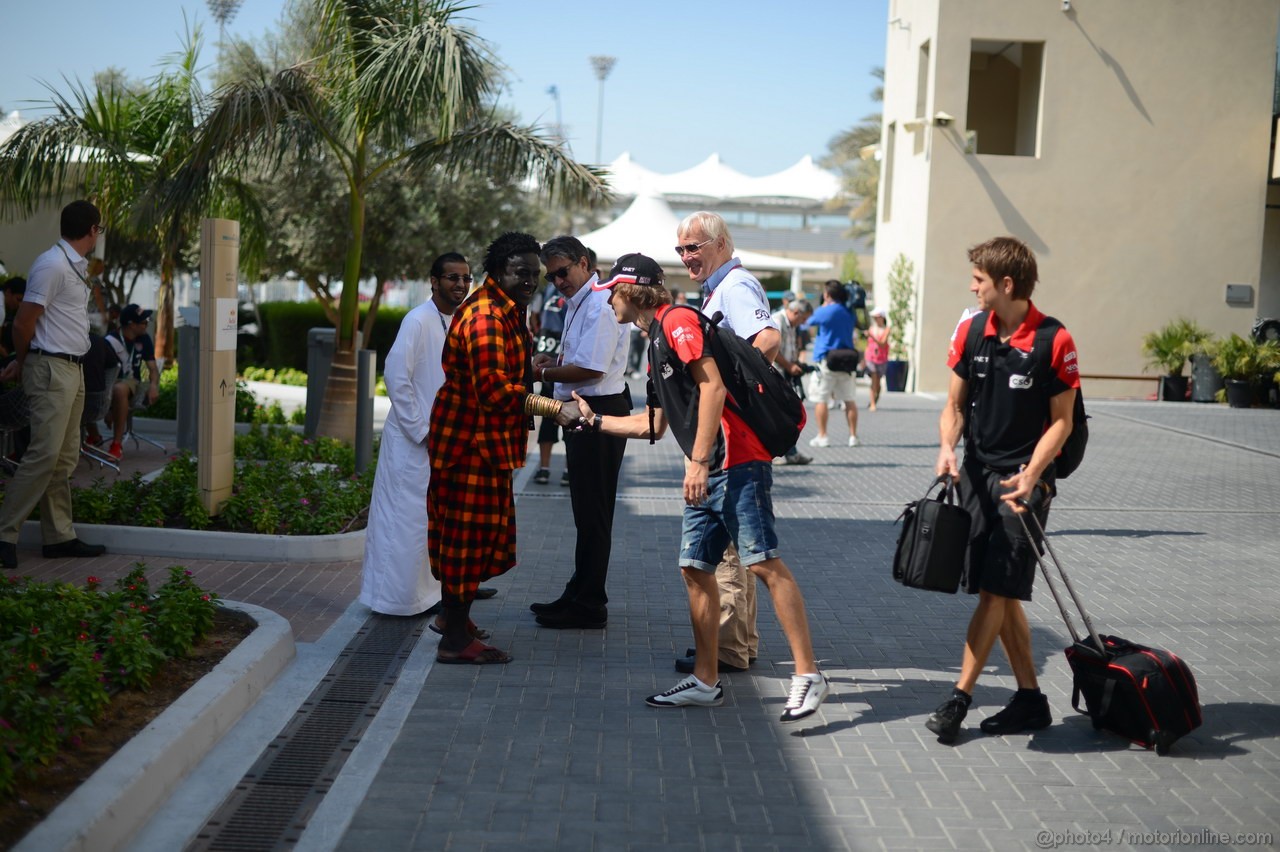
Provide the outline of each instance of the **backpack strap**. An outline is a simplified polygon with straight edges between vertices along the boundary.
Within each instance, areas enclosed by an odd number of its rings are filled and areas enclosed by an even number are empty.
[[[985,329],[990,312],[983,311],[970,316],[970,323],[965,343],[964,356],[969,360],[968,396],[966,401],[965,432],[966,445],[971,444],[971,434],[973,419],[973,407],[976,403],[980,386],[980,377],[976,376],[973,367],[974,357],[985,342]]]

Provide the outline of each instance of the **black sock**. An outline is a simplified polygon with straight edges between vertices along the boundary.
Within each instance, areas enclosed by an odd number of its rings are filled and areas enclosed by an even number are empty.
[[[966,707],[970,707],[972,700],[972,696],[969,694],[958,688],[954,688],[952,693],[953,697],[962,701]]]
[[[1038,687],[1033,689],[1019,688],[1016,691],[1015,697],[1026,699],[1038,697],[1042,694],[1040,689]]]

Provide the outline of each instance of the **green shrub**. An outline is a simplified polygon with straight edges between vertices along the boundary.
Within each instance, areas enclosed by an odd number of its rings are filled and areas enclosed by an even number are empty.
[[[168,582],[152,596],[141,562],[106,592],[92,575],[79,587],[64,583],[43,583],[12,577],[0,581],[0,745],[0,794],[9,793],[19,776],[42,764],[48,764],[62,748],[78,746],[79,732],[97,722],[108,703],[112,689],[145,687],[164,658],[183,656],[212,628],[216,596],[201,589],[181,565],[170,568]]]
[[[258,313],[266,358],[265,367],[277,369],[285,367],[305,372],[307,366],[307,347],[308,331],[313,328],[333,328],[322,307],[317,301],[303,302],[267,302],[258,305]],[[364,341],[364,347],[377,351],[377,371],[383,370],[387,353],[394,342],[407,309],[383,306],[379,308],[369,340]],[[362,329],[367,310],[361,305],[357,327]]]
[[[307,385],[308,377],[304,371],[285,367],[278,369],[266,368],[255,366],[247,366],[241,372],[241,377],[248,381],[257,381],[304,387]]]

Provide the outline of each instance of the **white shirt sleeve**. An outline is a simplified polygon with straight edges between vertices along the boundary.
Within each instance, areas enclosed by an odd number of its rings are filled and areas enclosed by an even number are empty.
[[[724,313],[724,323],[742,338],[749,339],[765,328],[778,328],[770,313],[768,302],[761,285],[748,273],[736,268],[722,281],[715,294],[720,297],[716,308]]]

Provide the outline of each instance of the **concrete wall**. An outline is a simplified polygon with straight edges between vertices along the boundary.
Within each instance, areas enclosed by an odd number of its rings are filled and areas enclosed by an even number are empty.
[[[1273,282],[1247,309],[1224,304],[1226,283],[1262,284],[1264,217],[1279,4],[1272,0],[1237,0],[1208,4],[1193,0],[1075,0],[1066,14],[1059,3],[997,0],[894,0],[886,50],[886,125],[914,118],[918,45],[929,39],[934,66],[927,115],[943,110],[957,118],[949,127],[925,126],[924,153],[895,162],[894,213],[877,234],[876,284],[879,295],[892,257],[905,250],[923,274],[915,364],[919,390],[946,388],[945,347],[960,311],[971,302],[966,247],[998,234],[1011,234],[1027,241],[1039,257],[1041,284],[1034,301],[1067,324],[1080,344],[1082,373],[1136,374],[1143,371],[1140,338],[1175,316],[1188,315],[1218,333],[1248,331],[1260,304],[1275,301]],[[966,153],[971,49],[974,42],[1044,43],[1035,157]],[[1091,395],[1111,395],[1111,384],[1089,385]]]

